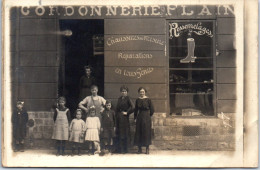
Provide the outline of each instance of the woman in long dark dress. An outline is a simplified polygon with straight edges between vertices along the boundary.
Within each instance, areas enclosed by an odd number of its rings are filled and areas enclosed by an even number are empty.
[[[134,114],[134,118],[136,121],[136,131],[135,135],[134,144],[138,146],[138,153],[140,153],[142,152],[142,148],[140,147],[145,146],[146,148],[146,154],[149,154],[149,145],[151,145],[151,116],[152,116],[154,112],[154,108],[151,99],[150,99],[145,95],[146,91],[146,89],[142,87],[141,86],[138,90],[140,96],[136,101]]]
[[[122,86],[120,89],[121,95],[118,99],[116,110],[116,132],[119,145],[119,152],[123,153],[127,153],[128,152],[128,148],[130,144],[130,132],[129,115],[133,112],[134,106],[130,98],[127,94],[128,94],[128,89],[126,86]]]

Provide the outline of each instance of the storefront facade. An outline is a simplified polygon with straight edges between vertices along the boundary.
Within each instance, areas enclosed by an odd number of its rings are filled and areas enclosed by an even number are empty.
[[[123,85],[128,85],[130,95],[134,101],[138,96],[137,89],[141,86],[146,88],[155,108],[155,113],[152,119],[154,132],[153,149],[187,150],[235,150],[235,125],[234,118],[236,111],[236,59],[234,6],[228,4],[215,6],[203,5],[125,6],[52,6],[22,7],[12,8],[10,17],[11,25],[11,45],[12,95],[15,103],[16,99],[24,100],[31,119],[35,122],[34,126],[29,128],[29,137],[34,140],[41,139],[50,140],[52,131],[53,122],[52,118],[53,114],[51,109],[58,96],[65,95],[70,109],[75,109],[78,102],[77,89],[78,80],[82,73],[84,65],[90,64],[94,69],[94,73],[98,80],[99,94],[112,101],[114,107],[120,94],[119,88]],[[132,114],[131,119],[132,124],[131,129],[133,136],[135,129]]]

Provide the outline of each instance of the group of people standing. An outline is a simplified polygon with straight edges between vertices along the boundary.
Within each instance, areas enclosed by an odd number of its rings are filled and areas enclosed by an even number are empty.
[[[72,147],[72,152],[78,149],[78,154],[80,154],[80,145],[85,141],[89,143],[89,148],[92,148],[91,153],[102,153],[101,150],[107,150],[111,152],[114,151],[120,153],[127,153],[129,148],[131,139],[129,118],[130,114],[134,113],[134,119],[136,123],[136,129],[134,141],[134,145],[138,145],[138,153],[142,153],[142,147],[146,146],[146,154],[149,154],[149,146],[151,143],[151,117],[155,111],[151,100],[146,95],[146,90],[143,86],[138,89],[139,97],[134,104],[128,95],[129,89],[123,85],[120,89],[121,95],[118,99],[114,112],[111,101],[105,99],[101,96],[98,95],[98,87],[94,85],[95,80],[91,75],[91,71],[90,67],[85,67],[85,75],[80,78],[80,98],[82,99],[79,103],[76,112],[76,118],[71,121],[70,118],[70,111],[65,106],[66,99],[63,97],[58,98],[58,104],[54,116],[54,132],[52,138],[53,139],[57,140],[57,155],[64,155],[65,144],[66,140],[73,142]]]
[[[120,88],[121,95],[118,99],[118,101],[114,112],[111,107],[112,107],[111,101],[105,99],[97,94],[98,92],[98,87],[92,84],[91,91],[91,95],[83,99],[79,104],[79,109],[76,110],[76,118],[70,122],[70,111],[65,106],[66,99],[63,97],[58,98],[58,106],[54,114],[54,128],[53,139],[57,140],[57,155],[64,155],[65,143],[68,140],[72,142],[72,153],[76,149],[78,150],[78,154],[80,154],[80,146],[84,141],[89,142],[91,149],[92,147],[91,153],[101,153],[100,142],[103,150],[114,151],[121,153],[127,153],[129,148],[131,139],[130,130],[129,115],[134,113],[134,119],[136,123],[136,129],[134,141],[134,144],[138,146],[138,153],[142,153],[142,147],[146,146],[146,154],[149,154],[149,146],[151,143],[151,117],[155,111],[151,100],[145,95],[147,90],[141,86],[138,90],[140,97],[136,101],[134,105],[131,99],[128,95],[128,89],[125,85]]]
[[[57,155],[65,155],[65,144],[70,141],[73,156],[77,150],[77,155],[80,155],[82,143],[87,142],[89,145],[89,151],[93,154],[97,153],[98,154],[102,153],[101,151],[106,150],[112,152],[127,153],[131,142],[130,124],[129,119],[130,114],[134,113],[134,120],[136,124],[136,128],[134,140],[134,145],[138,146],[138,153],[142,153],[142,147],[146,147],[146,154],[149,154],[149,146],[151,143],[151,117],[154,112],[154,108],[151,99],[146,96],[146,90],[143,86],[138,89],[139,96],[134,103],[128,95],[129,90],[127,86],[123,85],[120,89],[121,94],[116,105],[115,110],[113,110],[111,101],[105,99],[101,96],[98,95],[98,87],[93,85],[94,79],[91,75],[91,71],[89,67],[86,67],[86,75],[83,76],[80,81],[82,101],[78,103],[78,108],[75,112],[75,118],[71,121],[71,116],[70,109],[66,107],[66,97],[59,97],[57,101],[57,105],[55,109],[53,118],[54,124],[52,139],[56,140]],[[20,151],[24,151],[24,141],[26,134],[26,127],[28,123],[28,112],[23,108],[24,102],[18,101],[14,112],[12,116],[13,132],[15,143],[15,150]]]

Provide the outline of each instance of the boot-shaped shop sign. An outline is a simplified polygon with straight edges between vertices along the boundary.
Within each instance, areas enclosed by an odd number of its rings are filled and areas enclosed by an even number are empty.
[[[194,33],[200,36],[205,35],[212,38],[213,36],[212,31],[209,29],[203,26],[201,22],[197,22],[199,23],[196,23],[181,25],[179,27],[178,23],[169,23],[169,34],[170,32],[169,38],[171,39],[175,37],[177,38],[178,37],[185,32],[188,32],[187,45],[187,52],[188,52],[186,57],[180,60],[180,63],[194,63],[196,58],[198,57],[194,56],[195,46],[195,39],[191,37],[193,32]]]
[[[195,45],[195,41],[194,38],[188,38],[187,41],[188,50],[187,48],[188,53],[187,56],[183,59],[180,60],[180,63],[194,63],[196,58],[198,57],[194,56]]]

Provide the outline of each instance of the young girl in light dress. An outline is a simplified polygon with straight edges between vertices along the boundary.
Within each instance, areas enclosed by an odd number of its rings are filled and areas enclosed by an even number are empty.
[[[96,116],[96,110],[95,106],[91,106],[89,110],[89,114],[90,116],[86,118],[86,133],[85,140],[89,142],[92,146],[92,150],[96,149],[97,150],[93,153],[95,154],[99,154],[101,152],[100,149],[100,140],[99,136],[101,127],[100,119]],[[94,144],[94,149],[93,147]]]
[[[80,155],[81,142],[82,144],[84,141],[85,123],[81,118],[82,114],[82,110],[81,109],[77,109],[76,112],[76,118],[72,120],[72,121],[69,128],[70,134],[69,141],[73,142],[72,145],[72,156],[74,155],[74,151],[77,149],[79,157]]]
[[[53,121],[54,119],[54,128],[53,132],[52,139],[56,140],[57,150],[57,156],[60,155],[65,155],[64,150],[65,152],[65,144],[67,140],[68,142],[69,136],[69,123],[71,119],[70,115],[70,111],[66,106],[65,108],[66,101],[65,97],[59,97],[58,100],[58,104],[54,114]]]

